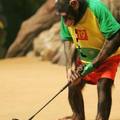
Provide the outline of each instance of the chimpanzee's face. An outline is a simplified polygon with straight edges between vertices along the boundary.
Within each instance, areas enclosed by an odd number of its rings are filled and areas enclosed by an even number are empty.
[[[61,16],[63,17],[64,22],[67,26],[71,26],[75,25],[75,20],[74,16],[71,15],[65,12],[61,12],[60,15]]]
[[[85,10],[81,8],[84,6],[85,2],[84,0],[57,0],[56,4],[56,8],[57,14],[58,14],[63,17],[63,19],[66,25],[68,26],[72,26],[77,24],[81,18],[82,14],[83,15],[82,11]]]

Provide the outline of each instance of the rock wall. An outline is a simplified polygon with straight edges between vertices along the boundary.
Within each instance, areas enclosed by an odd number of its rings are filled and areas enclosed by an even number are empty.
[[[41,60],[49,60],[53,62],[53,63],[64,64],[65,64],[65,57],[63,53],[64,53],[64,49],[63,45],[60,40],[59,33],[59,20],[55,14],[55,11],[54,0],[47,0],[47,1],[35,14],[35,15],[30,18],[21,25],[21,28],[14,42],[10,47],[7,52],[6,57],[14,57],[26,55],[26,53],[29,53],[28,57],[29,56],[30,56],[29,50],[30,52],[30,46],[33,45],[32,50],[32,56],[39,56]],[[120,22],[120,0],[102,0],[109,8],[118,21]]]

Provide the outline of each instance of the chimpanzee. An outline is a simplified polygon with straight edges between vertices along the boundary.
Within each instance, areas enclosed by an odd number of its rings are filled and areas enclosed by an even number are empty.
[[[96,120],[108,120],[110,115],[111,108],[112,102],[112,93],[111,91],[114,81],[118,66],[120,62],[120,25],[113,16],[107,7],[99,0],[56,0],[55,6],[56,8],[56,14],[61,17],[60,35],[62,40],[64,44],[66,59],[66,71],[67,79],[72,83],[69,87],[68,93],[68,97],[69,101],[73,114],[71,117],[66,117],[59,120],[68,120],[66,119],[75,120],[85,120],[84,102],[82,94],[82,91],[86,83],[94,85],[97,85],[98,99],[98,106],[97,111]],[[75,52],[72,51],[75,45]]]

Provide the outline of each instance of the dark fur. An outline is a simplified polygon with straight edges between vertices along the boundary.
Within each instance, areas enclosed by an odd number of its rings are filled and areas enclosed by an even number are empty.
[[[63,19],[66,20],[68,18],[74,19],[75,21],[75,25],[78,21],[79,23],[79,21],[82,17],[87,7],[87,4],[85,0],[79,0],[80,6],[78,11],[74,10],[73,8],[69,3],[70,0],[59,0],[57,1],[55,7],[56,5],[56,10],[59,15],[62,11],[63,12],[67,13],[67,16]]]
[[[97,85],[98,97],[98,108],[97,113],[96,120],[107,120],[109,119],[110,111],[111,111],[112,99],[111,91],[113,83],[113,80],[105,78],[103,78],[99,80]],[[73,112],[74,113],[77,115],[77,119],[74,120],[85,120],[84,103],[83,97],[82,94],[82,90],[87,82],[85,80],[81,80],[81,83],[78,85],[74,86],[70,86],[69,89],[69,94],[68,96],[69,102]],[[93,62],[94,66],[97,67],[105,60],[111,55],[119,48],[120,44],[120,31],[118,31],[118,32],[109,38],[109,39],[103,47],[99,54]],[[75,20],[75,24],[80,20],[86,9],[87,5],[85,1],[83,0],[79,0],[80,4],[80,8],[76,11],[69,5],[69,0],[58,0],[58,2],[56,4],[56,9],[58,13],[65,12],[66,12],[68,16],[73,16],[71,17]],[[74,54],[72,61],[76,61],[77,55],[77,54]],[[69,53],[68,55],[68,59],[70,59]],[[67,19],[67,17],[63,19]],[[80,11],[83,10],[82,12]],[[76,53],[76,51],[74,52]]]

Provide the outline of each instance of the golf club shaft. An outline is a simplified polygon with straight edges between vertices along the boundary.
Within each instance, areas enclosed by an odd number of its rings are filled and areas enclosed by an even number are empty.
[[[43,109],[55,98],[64,90],[72,83],[70,82],[68,82],[60,91],[47,102],[44,106],[40,109],[32,116],[27,120],[31,120]]]

